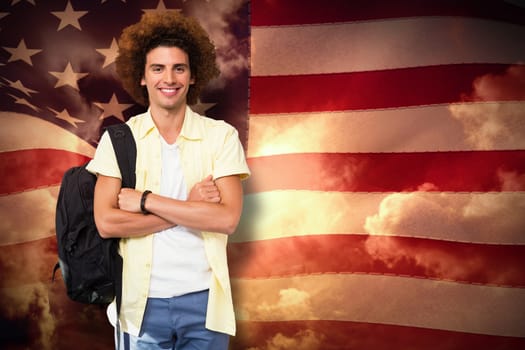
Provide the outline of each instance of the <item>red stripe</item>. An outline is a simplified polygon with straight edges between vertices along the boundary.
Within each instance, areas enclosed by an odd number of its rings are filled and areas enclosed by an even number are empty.
[[[482,1],[476,0],[466,1],[444,0],[437,2],[413,0],[394,1],[374,0],[324,0],[321,7],[320,2],[313,0],[288,0],[284,1],[266,0],[255,0],[251,2],[252,11],[251,20],[251,26],[291,25],[336,22],[359,21],[377,19],[425,16],[459,16],[485,18],[523,24],[523,19],[525,15],[525,9],[504,1]]]
[[[460,64],[409,68],[364,72],[286,76],[256,76],[250,78],[251,97],[250,102],[250,112],[254,114],[354,110],[411,106],[472,101],[474,79],[490,74],[503,75],[509,65],[497,64]],[[516,100],[515,92],[509,89],[512,96],[498,96],[498,100]]]
[[[231,278],[253,278],[286,277],[305,274],[330,273],[362,273],[409,276],[492,285],[515,286],[525,286],[525,269],[515,269],[516,266],[525,266],[525,246],[482,244],[454,242],[405,237],[356,235],[309,235],[239,243],[229,243],[228,252]],[[9,287],[41,281],[48,281],[57,258],[55,235],[47,238],[25,243],[0,246],[0,268],[3,272],[2,287]],[[20,273],[20,269],[30,265],[32,266],[31,273]],[[376,255],[368,252],[367,247],[373,247],[373,251]],[[382,256],[384,260],[375,257]]]
[[[286,321],[272,322],[238,321],[237,336],[231,339],[232,350],[259,349],[269,349],[273,339],[293,338],[297,339],[308,338],[315,346],[311,349],[335,350],[348,349],[371,350],[395,350],[418,349],[433,350],[456,349],[484,349],[513,350],[525,348],[525,338],[483,335],[424,328],[345,321],[317,320],[310,320],[306,321]]]
[[[289,154],[253,158],[247,159],[252,175],[247,181],[246,193],[254,193],[275,190],[284,190],[288,189],[299,190],[368,192],[394,192],[420,190],[443,191],[499,191],[506,190],[502,176],[506,173],[515,173],[512,190],[525,190],[525,150],[515,150],[513,151],[472,151],[405,153],[311,153]],[[278,175],[274,172],[278,168]]]
[[[525,246],[499,245],[452,242],[408,237],[359,235],[308,235],[250,242],[230,243],[228,247],[229,264],[231,276],[235,278],[255,278],[290,277],[298,275],[328,273],[361,273],[416,277],[469,283],[518,287],[525,287],[525,269],[516,269],[516,266],[525,266]]]
[[[67,151],[52,149],[32,149],[0,153],[0,173],[6,175],[0,183],[0,195],[15,193],[27,190],[59,184],[65,171],[70,167],[85,163],[89,158],[85,156]]]

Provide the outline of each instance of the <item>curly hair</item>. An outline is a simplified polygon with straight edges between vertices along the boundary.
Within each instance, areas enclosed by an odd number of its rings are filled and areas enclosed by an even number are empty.
[[[119,45],[119,52],[115,62],[117,73],[125,90],[139,103],[145,106],[149,105],[148,93],[145,87],[140,84],[141,80],[144,76],[147,53],[156,47],[163,46],[171,47],[175,46],[186,52],[189,58],[191,75],[195,82],[190,86],[187,97],[187,103],[191,105],[196,103],[203,88],[207,85],[209,81],[218,76],[220,72],[217,66],[215,48],[206,32],[194,18],[184,16],[177,11],[167,11],[160,13],[145,13],[139,22],[124,29],[118,41]]]

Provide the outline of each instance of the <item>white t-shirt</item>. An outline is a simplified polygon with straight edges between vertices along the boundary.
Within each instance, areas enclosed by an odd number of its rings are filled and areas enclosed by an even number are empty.
[[[167,298],[207,289],[209,288],[211,276],[211,269],[206,256],[203,239],[200,232],[181,226],[176,226],[169,229],[155,233],[153,240],[153,257],[149,297]],[[181,200],[187,200],[187,192],[180,161],[178,146],[174,144],[168,144],[161,136],[162,150],[162,169],[160,195]]]

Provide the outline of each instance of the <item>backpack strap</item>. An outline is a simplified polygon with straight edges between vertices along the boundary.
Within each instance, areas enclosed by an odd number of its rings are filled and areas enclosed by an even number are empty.
[[[122,187],[131,188],[135,188],[136,178],[135,172],[136,168],[136,144],[130,128],[126,123],[122,123],[113,125],[106,128],[110,136],[122,177]]]
[[[126,123],[122,123],[118,124],[112,125],[106,128],[110,136],[122,177],[122,187],[131,188],[135,189],[136,179],[136,143],[130,128]],[[122,291],[122,259],[120,257],[114,261],[116,265],[115,287],[117,318],[117,329],[119,334],[120,323],[119,319]]]

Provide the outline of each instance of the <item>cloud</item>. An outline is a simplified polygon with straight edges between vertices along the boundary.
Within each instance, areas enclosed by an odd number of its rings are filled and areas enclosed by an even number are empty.
[[[452,230],[457,221],[457,212],[453,209],[458,205],[457,198],[445,195],[428,194],[427,192],[414,192],[410,193],[397,193],[387,196],[380,204],[378,212],[374,215],[366,218],[364,228],[369,234],[386,235],[413,236],[420,236],[423,232],[428,236],[439,235],[443,231],[447,232]]]
[[[525,198],[522,193],[518,192],[459,194],[423,192],[397,193],[389,195],[382,201],[376,214],[367,217],[364,226],[366,232],[375,235],[408,236],[414,237],[449,238],[455,237],[458,241],[481,242],[512,242],[520,239],[522,230],[525,225],[525,219],[522,214],[525,209]],[[522,178],[514,174],[502,173],[502,179],[506,180],[502,187],[521,186],[515,183]]]
[[[98,305],[87,305],[73,302],[67,297],[64,284],[58,271],[55,282],[49,282],[52,270],[56,260],[56,249],[49,239],[39,244],[27,244],[14,246],[8,250],[3,246],[0,258],[0,269],[3,273],[0,289],[0,322],[2,326],[0,337],[2,341],[21,349],[39,349],[43,350],[66,349],[110,349],[113,343],[112,328],[107,320],[104,308]]]
[[[53,267],[57,260],[56,247],[53,239],[44,239],[22,244],[15,244],[0,247],[0,269],[3,274],[0,283],[0,322],[3,326],[2,332],[6,332],[4,338],[18,344],[24,344],[33,349],[54,349],[54,334],[57,324],[56,316],[52,314],[50,299],[48,288]]]
[[[364,229],[371,234],[366,246],[369,253],[389,266],[393,265],[410,256],[420,265],[437,273],[441,269],[446,269],[448,274],[459,269],[445,263],[445,255],[430,257],[427,251],[425,256],[403,251],[395,236],[425,237],[439,239],[489,243],[523,243],[521,232],[525,226],[525,220],[521,214],[525,209],[525,199],[520,191],[525,191],[525,174],[498,169],[497,172],[502,191],[510,192],[466,194],[436,193],[424,192],[438,189],[430,183],[420,186],[421,192],[391,194],[382,201],[376,214],[366,218]],[[510,67],[502,74],[490,74],[480,77],[474,81],[472,94],[462,98],[469,103],[453,104],[448,107],[452,116],[462,124],[466,141],[473,149],[480,150],[505,149],[525,149],[524,99],[525,101],[525,66],[516,65]],[[378,239],[372,235],[384,235],[393,237]],[[441,263],[431,266],[425,265],[432,261]]]
[[[519,174],[514,171],[505,171],[500,169],[498,172],[498,178],[502,184],[502,191],[525,191],[525,174]]]
[[[521,65],[513,65],[508,68],[504,74],[488,74],[478,78],[474,82],[473,87],[474,85],[473,99],[481,101],[502,100],[514,100],[516,101],[525,99],[525,67]]]
[[[247,350],[294,350],[298,349],[305,350],[314,350],[321,349],[321,346],[325,337],[324,335],[315,333],[314,331],[308,329],[299,331],[292,336],[286,336],[279,332],[270,339],[266,341],[266,345],[248,348]]]
[[[525,149],[525,126],[524,119],[525,81],[525,66],[510,66],[505,73],[500,75],[490,74],[480,77],[473,82],[473,93],[469,96],[464,96],[464,100],[478,102],[474,104],[452,104],[448,107],[453,117],[462,123],[468,143],[476,149]]]
[[[474,148],[479,150],[502,149],[521,149],[525,148],[525,124],[523,121],[525,104],[521,102],[486,102],[473,105],[469,104],[453,104],[448,107],[452,116],[461,122],[466,138],[466,142]]]
[[[244,0],[226,0],[224,1],[209,1],[206,7],[197,2],[193,6],[189,2],[188,14],[195,17],[209,34],[216,47],[218,65],[221,71],[221,75],[223,79],[230,80],[234,78],[242,71],[248,69],[249,65],[248,59],[249,55],[249,38],[247,32],[244,38],[241,33],[235,33],[231,23],[237,23],[247,19],[239,17],[238,12],[245,2]]]
[[[475,273],[479,276],[484,276],[494,283],[508,284],[508,278],[502,274],[500,269],[493,269],[486,266],[486,261],[473,250],[469,256],[461,257],[437,246],[423,244],[420,248],[413,244],[407,244],[401,237],[420,237],[438,240],[504,244],[524,244],[523,235],[525,204],[525,197],[522,192],[460,194],[421,192],[391,194],[382,201],[376,214],[367,217],[364,227],[369,236],[365,244],[366,252],[376,260],[395,270],[399,266],[412,265],[432,276],[461,280]],[[511,184],[505,186],[515,186],[517,174],[503,174],[502,178],[507,179]]]
[[[279,289],[279,296],[267,292],[260,296],[265,299],[255,298],[249,298],[246,300],[256,300],[260,302],[245,304],[237,308],[238,313],[242,313],[241,319],[269,320],[290,319],[295,319],[302,320],[315,318],[310,300],[310,295],[305,291],[295,288]]]
[[[6,333],[11,330],[14,333],[18,333],[25,339],[19,339],[19,341],[30,341],[32,348],[48,350],[54,349],[53,339],[53,335],[56,326],[54,318],[50,310],[50,305],[46,286],[42,282],[30,285],[22,286],[14,288],[6,288],[1,290],[0,294],[2,298],[2,302],[0,306],[0,315],[8,321],[2,324],[7,325]],[[24,328],[15,327],[22,324]]]
[[[443,268],[434,264],[441,259],[432,259],[426,251],[419,253],[406,250],[405,246],[398,240],[397,236],[406,236],[417,237],[423,234],[430,237],[434,236],[438,237],[444,232],[452,232],[458,230],[457,225],[459,218],[456,210],[458,206],[462,206],[456,198],[443,195],[428,194],[427,192],[415,192],[411,193],[398,193],[387,196],[381,203],[378,211],[375,215],[367,217],[364,226],[366,232],[371,234],[365,244],[366,251],[375,259],[382,262],[389,268],[393,268],[397,265],[409,260],[414,264],[436,273]],[[424,266],[431,263],[433,266]]]
[[[421,192],[391,194],[383,200],[377,213],[366,218],[365,231],[370,234],[365,243],[364,249],[377,263],[395,271],[402,270],[409,266],[414,273],[452,280],[465,281],[473,277],[496,284],[507,285],[518,278],[516,267],[509,267],[503,272],[501,267],[488,265],[486,258],[475,249],[464,255],[458,255],[462,248],[466,252],[465,246],[459,245],[457,251],[451,251],[438,241],[452,241],[497,244],[524,244],[523,234],[525,205],[525,197],[522,192],[513,192],[461,194]],[[501,178],[506,178],[510,184],[505,186],[509,187],[516,186],[517,174],[503,174]],[[434,243],[419,241],[408,241],[401,237],[415,237],[432,239]]]

